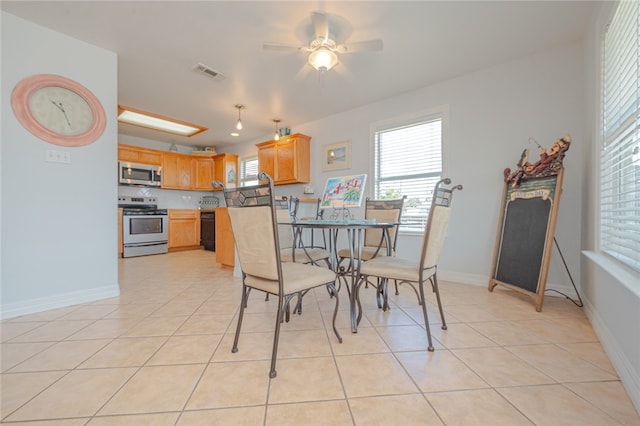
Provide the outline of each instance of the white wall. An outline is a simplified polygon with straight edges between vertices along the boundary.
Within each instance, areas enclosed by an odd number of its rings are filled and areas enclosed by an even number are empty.
[[[117,58],[115,54],[38,26],[1,11],[2,128],[0,133],[2,214],[1,219],[1,314],[4,318],[118,295],[117,252],[117,190],[114,167],[117,157]],[[37,138],[22,127],[13,114],[11,106],[11,92],[17,83],[28,76],[45,73],[62,75],[79,82],[93,92],[101,102],[107,115],[107,126],[102,136],[94,143],[86,146],[70,148],[49,144]],[[70,152],[71,164],[47,163],[44,158],[47,150]]]
[[[514,168],[524,148],[529,148],[532,160],[538,156],[538,148],[527,141],[533,136],[542,146],[550,147],[555,140],[567,133],[571,134],[574,141],[565,158],[565,177],[556,232],[557,238],[575,281],[580,282],[580,216],[576,210],[581,204],[581,166],[583,145],[582,78],[583,44],[573,44],[454,79],[291,129],[311,136],[311,177],[317,195],[322,192],[327,177],[366,172],[373,178],[371,124],[444,106],[448,107],[450,120],[445,157],[445,175],[452,178],[453,182],[464,186],[464,190],[454,194],[452,221],[440,264],[440,277],[474,284],[487,285],[491,268],[503,183],[503,170],[507,167]],[[349,139],[352,144],[352,169],[327,173],[321,170],[322,145],[335,143]],[[570,281],[557,252],[553,252],[547,287],[573,292]],[[398,242],[398,256],[413,257],[421,244],[421,237],[401,235]],[[288,185],[275,188],[279,194],[301,195],[303,185]],[[236,151],[241,157],[255,155],[256,147],[251,143],[238,147]],[[370,180],[366,190],[371,195],[372,185]]]

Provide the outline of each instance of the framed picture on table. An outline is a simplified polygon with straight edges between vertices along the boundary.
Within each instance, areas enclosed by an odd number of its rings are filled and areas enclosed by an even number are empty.
[[[338,170],[351,168],[351,144],[349,140],[337,143],[323,146],[322,157],[322,170],[325,171]]]

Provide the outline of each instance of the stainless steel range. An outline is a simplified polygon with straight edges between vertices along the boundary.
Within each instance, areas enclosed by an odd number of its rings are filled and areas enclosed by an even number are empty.
[[[123,257],[131,257],[167,253],[168,251],[168,214],[166,209],[157,209],[157,198],[153,197],[143,197],[121,196],[118,199],[118,207],[123,208]]]

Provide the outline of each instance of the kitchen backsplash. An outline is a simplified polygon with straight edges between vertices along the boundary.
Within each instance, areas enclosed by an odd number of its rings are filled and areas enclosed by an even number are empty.
[[[204,196],[208,197],[215,196],[220,200],[220,205],[224,205],[222,194],[213,191],[209,192],[172,190],[147,187],[142,187],[123,185],[118,185],[118,196],[131,196],[156,197],[158,201],[158,208],[175,209],[198,209],[200,200]]]

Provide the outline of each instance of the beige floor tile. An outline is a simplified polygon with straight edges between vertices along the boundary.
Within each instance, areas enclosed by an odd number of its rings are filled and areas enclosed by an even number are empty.
[[[534,423],[540,425],[587,425],[600,426],[617,424],[616,420],[571,391],[561,385],[545,385],[543,386],[531,386],[504,388],[497,389],[505,398]]]
[[[523,333],[532,333],[537,335],[546,342],[555,343],[597,342],[598,340],[593,331],[587,328],[584,322],[587,320],[579,319],[567,319],[563,318],[558,320],[547,320],[529,321],[523,323]]]
[[[209,363],[201,379],[187,404],[186,409],[191,410],[211,408],[236,407],[266,404],[269,381],[269,361],[247,361],[234,363]]]
[[[5,426],[82,426],[86,425],[89,418],[76,418],[72,419],[48,420],[37,421],[17,422],[3,422],[2,424]]]
[[[530,426],[534,424],[530,421],[493,389],[473,390],[425,394],[426,397],[445,424],[449,425],[464,426],[493,425],[500,426]],[[542,425],[558,425],[551,421],[550,423],[538,423]]]
[[[558,344],[560,347],[578,357],[589,362],[613,375],[617,375],[615,369],[608,358],[604,349],[600,343],[596,342],[597,343],[576,343]]]
[[[453,354],[459,358],[469,367],[485,381],[494,387],[509,386],[515,386],[539,384],[554,383],[554,380],[535,369],[530,365],[506,350],[502,348],[478,348],[476,349],[464,349],[452,350]]]
[[[413,393],[419,390],[392,354],[371,354],[369,355],[336,356],[336,360],[346,393],[349,398],[355,397]]]
[[[349,426],[353,425],[346,401],[341,400],[339,401],[328,401],[301,403],[293,404],[271,405],[267,408],[267,412],[265,426],[296,426],[305,425],[328,426]]]
[[[403,352],[396,355],[409,374],[423,392],[432,392],[487,388],[490,386],[484,381],[480,377],[449,351],[445,350],[439,350],[432,352],[425,351],[415,352]]]
[[[7,342],[14,338],[44,325],[48,323],[44,321],[3,321],[0,325],[0,342]]]
[[[111,338],[111,339],[119,337],[131,328],[137,324],[140,320],[131,318],[119,318],[115,319],[106,319],[98,320],[68,337],[67,340],[85,340],[105,338]]]
[[[173,413],[168,413],[146,414],[111,416],[94,417],[85,425],[90,426],[121,426],[125,425],[138,426],[174,426],[179,415],[178,411]]]
[[[442,330],[438,325],[431,328],[433,337],[441,344],[443,348],[454,349],[463,348],[486,347],[494,347],[498,345],[495,342],[486,337],[468,325],[461,323],[453,323],[448,325],[447,330]]]
[[[93,323],[95,321],[89,320],[84,320],[68,321],[56,320],[43,325],[30,331],[20,335],[11,340],[13,342],[31,342],[54,341],[59,341],[64,339]]]
[[[175,426],[199,426],[222,425],[247,426],[261,426],[264,424],[265,410],[266,406],[255,406],[251,407],[229,408],[210,410],[184,411]]]
[[[484,305],[445,305],[446,313],[450,313],[460,321],[471,323],[475,322],[492,321],[501,321],[505,319],[489,307]]]
[[[9,372],[27,372],[53,370],[69,370],[74,368],[92,356],[97,352],[108,344],[111,340],[103,339],[96,340],[70,341],[59,342],[28,359],[12,368]]]
[[[1,369],[3,372],[8,370],[20,363],[28,359],[56,343],[52,342],[38,342],[36,343],[4,343],[0,345],[0,361]]]
[[[166,304],[156,310],[150,314],[150,317],[167,316],[189,316],[193,314],[202,304],[202,300],[198,301],[186,302],[175,302],[173,301]]]
[[[334,355],[350,355],[361,354],[384,353],[392,351],[384,341],[375,328],[371,327],[360,327],[357,333],[351,333],[351,328],[338,329],[343,338],[343,342],[339,343],[334,337],[336,336],[331,334],[329,339]]]
[[[201,335],[197,336],[174,336],[169,338],[164,344],[152,357],[147,363],[147,365],[195,364],[202,363],[208,363],[221,339],[223,335]]]
[[[363,398],[354,398],[349,401],[356,425],[377,425],[381,426],[392,425],[417,426],[444,425],[433,409],[421,394],[415,395],[406,395]]]
[[[394,351],[405,351],[428,350],[428,341],[426,331],[422,326],[414,325],[408,326],[376,327],[380,334],[389,347]],[[433,347],[436,349],[441,349],[444,347],[432,336]]]
[[[505,348],[548,376],[559,382],[574,382],[595,381],[616,380],[617,376],[613,375],[570,353],[555,345],[540,345],[510,346]]]
[[[376,307],[373,309],[364,310],[364,314],[373,326],[385,326],[408,325],[416,325],[415,321],[401,309],[391,309],[384,311]]]
[[[223,334],[231,330],[235,330],[236,323],[231,320],[235,317],[232,315],[206,315],[196,314],[186,320],[175,333],[177,335],[191,335],[214,334]]]
[[[135,368],[115,368],[111,369],[77,370],[71,372],[47,388],[5,419],[9,421],[19,421],[70,418],[91,416],[95,414],[135,372]]]
[[[332,332],[328,336],[326,330],[322,329],[320,330],[304,330],[295,332],[289,331],[281,331],[280,336],[280,342],[278,350],[278,358],[282,359],[287,358],[314,357],[327,356],[331,356],[331,349],[330,340],[337,343],[337,337]]]
[[[277,361],[277,377],[270,382],[269,396],[268,403],[272,404],[296,402],[302,402],[337,399],[344,398],[344,394],[334,359],[330,357],[318,358],[285,359]]]
[[[150,413],[164,411],[177,411],[183,408],[204,369],[205,365],[200,364],[192,365],[160,366],[142,367],[111,400],[100,410],[99,415],[117,414]]]
[[[27,373],[4,374],[0,376],[0,420],[9,415],[18,408],[66,374],[68,372],[62,371],[53,371],[49,372]]]
[[[640,416],[633,405],[620,381],[613,381],[609,382],[581,383],[575,383],[565,384],[565,386],[624,425],[640,425]]]
[[[103,319],[129,318],[136,318],[140,319],[146,317],[156,310],[161,307],[161,304],[153,303],[148,303],[148,300],[147,303],[137,303],[127,304],[119,306],[113,311]],[[145,299],[142,296],[139,297],[143,300]]]
[[[111,313],[117,309],[117,306],[111,305],[96,305],[90,304],[86,305],[80,306],[76,309],[61,317],[60,319],[65,320],[77,320],[100,319]]]
[[[145,364],[150,357],[157,351],[167,338],[163,337],[145,337],[143,338],[121,338],[114,340],[93,356],[80,365],[81,368],[130,367],[141,366]]]
[[[127,331],[121,336],[125,337],[159,336],[170,336],[185,322],[188,317],[186,316],[177,316],[173,317],[149,317],[142,320],[136,325]]]
[[[238,351],[235,353],[232,352],[234,337],[234,333],[228,333],[224,335],[213,356],[212,362],[245,361],[250,360],[270,360],[273,346],[274,332],[267,332],[265,333],[241,333],[238,344]]]
[[[527,321],[492,321],[488,322],[475,322],[468,325],[499,345],[521,345],[532,344],[549,343],[544,337],[536,333],[522,332],[528,328],[526,327]],[[539,320],[530,320],[534,322]]]

